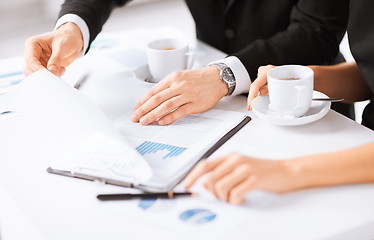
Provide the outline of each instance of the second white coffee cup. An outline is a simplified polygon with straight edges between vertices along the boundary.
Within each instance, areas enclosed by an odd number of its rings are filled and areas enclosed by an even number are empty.
[[[268,87],[270,103],[268,109],[282,117],[297,118],[305,114],[309,109],[311,105],[313,92],[314,72],[309,67],[297,65],[286,65],[272,68],[267,74]]]
[[[150,42],[147,46],[147,56],[149,69],[152,76],[154,82],[158,82],[172,72],[191,68],[194,60],[194,54],[189,52],[188,44],[185,40],[174,38],[169,38],[167,39],[160,39]]]

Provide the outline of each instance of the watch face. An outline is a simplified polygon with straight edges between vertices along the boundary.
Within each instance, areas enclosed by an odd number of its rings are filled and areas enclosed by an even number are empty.
[[[235,78],[233,73],[231,69],[229,68],[225,68],[222,73],[223,76],[225,80],[231,82],[235,82]]]

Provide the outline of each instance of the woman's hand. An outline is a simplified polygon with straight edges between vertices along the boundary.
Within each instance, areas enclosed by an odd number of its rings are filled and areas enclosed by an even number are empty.
[[[266,95],[268,94],[267,81],[267,72],[277,66],[270,65],[266,65],[268,66],[263,66],[259,67],[257,77],[257,79],[251,84],[248,96],[247,103],[247,109],[250,110],[252,109],[251,105],[252,101],[256,96],[261,95]]]
[[[244,201],[244,197],[246,193],[256,189],[261,190],[269,191],[277,193],[283,193],[295,189],[295,181],[293,181],[293,174],[290,168],[287,166],[286,161],[273,161],[256,159],[236,154],[229,154],[227,156],[210,161],[203,161],[196,166],[187,177],[185,181],[185,188],[188,189],[203,175],[209,173],[203,185],[205,189],[209,191],[218,198],[233,204],[240,204]]]

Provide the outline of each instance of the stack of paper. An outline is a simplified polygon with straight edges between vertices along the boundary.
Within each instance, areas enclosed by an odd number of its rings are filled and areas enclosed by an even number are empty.
[[[42,70],[35,73],[23,81],[19,86],[4,97],[0,104],[0,109],[12,111],[21,114],[13,118],[15,133],[21,124],[25,130],[21,135],[26,139],[35,139],[30,143],[36,151],[45,147],[50,156],[49,172],[92,180],[100,180],[107,183],[138,188],[150,191],[165,191],[173,187],[207,152],[211,152],[220,146],[251,119],[237,112],[213,110],[201,114],[191,115],[180,120],[168,126],[160,126],[156,124],[145,126],[130,121],[131,111],[126,112],[112,124],[98,107],[85,96],[68,84],[46,70]],[[56,151],[58,145],[65,146],[63,151]],[[70,141],[75,144],[68,144]]]

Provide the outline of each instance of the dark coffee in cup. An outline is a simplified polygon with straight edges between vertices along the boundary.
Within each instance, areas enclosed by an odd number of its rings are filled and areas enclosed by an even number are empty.
[[[283,118],[298,118],[304,115],[310,108],[312,100],[314,76],[313,70],[309,67],[297,65],[285,65],[276,67],[267,72],[267,76],[269,100],[268,110]]]

